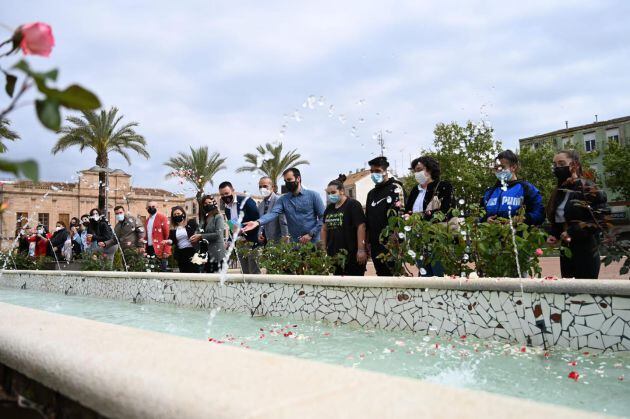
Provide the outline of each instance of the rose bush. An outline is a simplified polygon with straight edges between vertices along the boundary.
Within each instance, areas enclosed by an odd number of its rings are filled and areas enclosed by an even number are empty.
[[[237,249],[241,256],[247,256],[252,252],[256,253],[258,263],[260,267],[266,269],[268,274],[305,275],[329,275],[335,272],[336,268],[345,264],[347,254],[343,251],[333,257],[328,256],[324,250],[311,243],[303,244],[282,242],[278,243],[269,244],[263,247],[251,248],[251,244],[247,242],[239,242]]]
[[[385,260],[393,263],[395,275],[412,275],[407,267],[421,261],[425,264],[440,262],[444,268],[446,274],[466,276],[473,272],[482,277],[518,277],[518,272],[510,225],[510,220],[500,219],[493,223],[479,222],[483,214],[479,206],[473,205],[465,215],[455,208],[452,213],[458,222],[445,223],[447,216],[437,212],[431,220],[426,220],[417,214],[407,217],[391,217],[382,237],[389,252],[381,257]],[[541,271],[539,260],[547,235],[541,228],[530,227],[523,223],[514,223],[515,239],[521,273],[540,277]]]

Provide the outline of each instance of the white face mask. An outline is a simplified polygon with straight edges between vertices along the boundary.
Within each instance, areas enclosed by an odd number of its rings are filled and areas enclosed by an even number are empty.
[[[428,179],[426,175],[425,171],[419,171],[421,172],[417,172],[414,174],[415,178],[419,185],[422,185],[426,183]]]
[[[39,234],[43,234],[44,232],[44,230],[42,229],[38,229],[37,232]]]
[[[271,190],[266,188],[260,188],[259,190],[260,194],[264,197],[268,197],[271,193]]]
[[[54,229],[57,231],[61,230],[63,228],[60,226],[58,226]]]
[[[123,214],[116,214],[116,219],[119,221],[123,221],[125,217],[125,215]]]
[[[99,220],[100,216],[98,215],[92,215],[91,218],[92,219],[96,221]]]

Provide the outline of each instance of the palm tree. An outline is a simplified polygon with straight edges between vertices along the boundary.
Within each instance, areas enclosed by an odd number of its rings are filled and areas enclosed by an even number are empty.
[[[216,152],[209,154],[207,146],[203,146],[196,149],[190,147],[190,154],[179,152],[176,157],[171,157],[164,165],[174,170],[167,175],[166,178],[178,177],[183,178],[195,186],[198,208],[201,208],[201,201],[204,194],[204,188],[207,183],[213,184],[213,177],[220,171],[226,169],[225,162],[227,158],[222,157]],[[201,219],[201,211],[199,211],[199,216]]]
[[[2,143],[2,139],[6,139],[12,141],[16,140],[20,138],[18,134],[10,129],[9,130],[10,122],[8,119],[0,119],[0,153],[3,153],[7,151],[6,145]]]
[[[91,111],[83,111],[81,117],[70,116],[65,119],[73,125],[62,127],[58,133],[62,135],[52,149],[53,154],[64,151],[73,146],[78,146],[81,152],[86,148],[94,150],[96,154],[96,165],[101,168],[108,169],[109,161],[109,153],[116,153],[122,156],[131,165],[131,160],[127,150],[131,150],[148,159],[150,155],[146,148],[146,139],[135,132],[134,127],[138,126],[137,121],[119,125],[124,115],[118,116],[118,109],[114,106],[107,111],[103,110],[98,113]],[[105,215],[106,177],[106,171],[99,171],[99,191],[98,206],[101,212]]]
[[[277,181],[285,170],[289,168],[311,163],[305,160],[300,160],[301,156],[295,149],[288,152],[282,156],[283,147],[282,142],[275,146],[267,142],[265,145],[259,145],[256,149],[259,154],[249,153],[244,154],[245,161],[250,165],[239,167],[236,172],[259,172],[272,179],[274,190],[277,190]]]

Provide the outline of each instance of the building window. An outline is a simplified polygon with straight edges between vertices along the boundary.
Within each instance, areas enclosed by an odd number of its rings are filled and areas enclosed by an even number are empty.
[[[614,128],[612,129],[607,129],[606,132],[606,136],[608,143],[614,143],[619,144],[619,130],[618,128]]]
[[[535,142],[533,146],[534,150],[536,150],[540,147],[540,143],[539,142]]]
[[[39,213],[38,216],[38,223],[44,226],[48,229],[49,225],[49,213]]]
[[[69,227],[69,221],[70,217],[69,214],[64,213],[60,213],[58,217],[58,221],[64,223],[66,227]]]
[[[28,223],[28,213],[26,212],[16,212],[16,228],[20,228],[24,226]]]
[[[590,132],[592,133],[585,133],[584,136],[584,143],[585,151],[587,152],[591,152],[596,150],[596,137],[594,132]]]

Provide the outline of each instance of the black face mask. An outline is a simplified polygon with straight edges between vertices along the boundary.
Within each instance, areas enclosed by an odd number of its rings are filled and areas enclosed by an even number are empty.
[[[185,218],[184,215],[174,215],[176,216],[172,216],[172,221],[177,224],[181,223]]]
[[[205,213],[208,213],[216,209],[217,207],[216,205],[208,204],[210,205],[204,205],[203,207],[203,211],[204,209]]]
[[[147,208],[148,213],[151,215],[152,215],[156,214],[157,210],[155,207],[151,207]]]
[[[89,221],[85,221],[81,223],[83,224],[82,225],[85,227],[89,226],[90,222],[89,224]]]
[[[297,181],[285,181],[285,185],[286,189],[290,192],[294,192],[298,189],[298,185],[299,186]]]
[[[553,169],[554,175],[557,179],[559,185],[563,184],[567,179],[571,177],[571,173],[570,168],[569,166],[564,166],[560,167],[556,167]]]
[[[221,198],[222,200],[225,204],[229,205],[233,202],[234,198],[232,195],[228,195],[230,196],[222,196]]]

